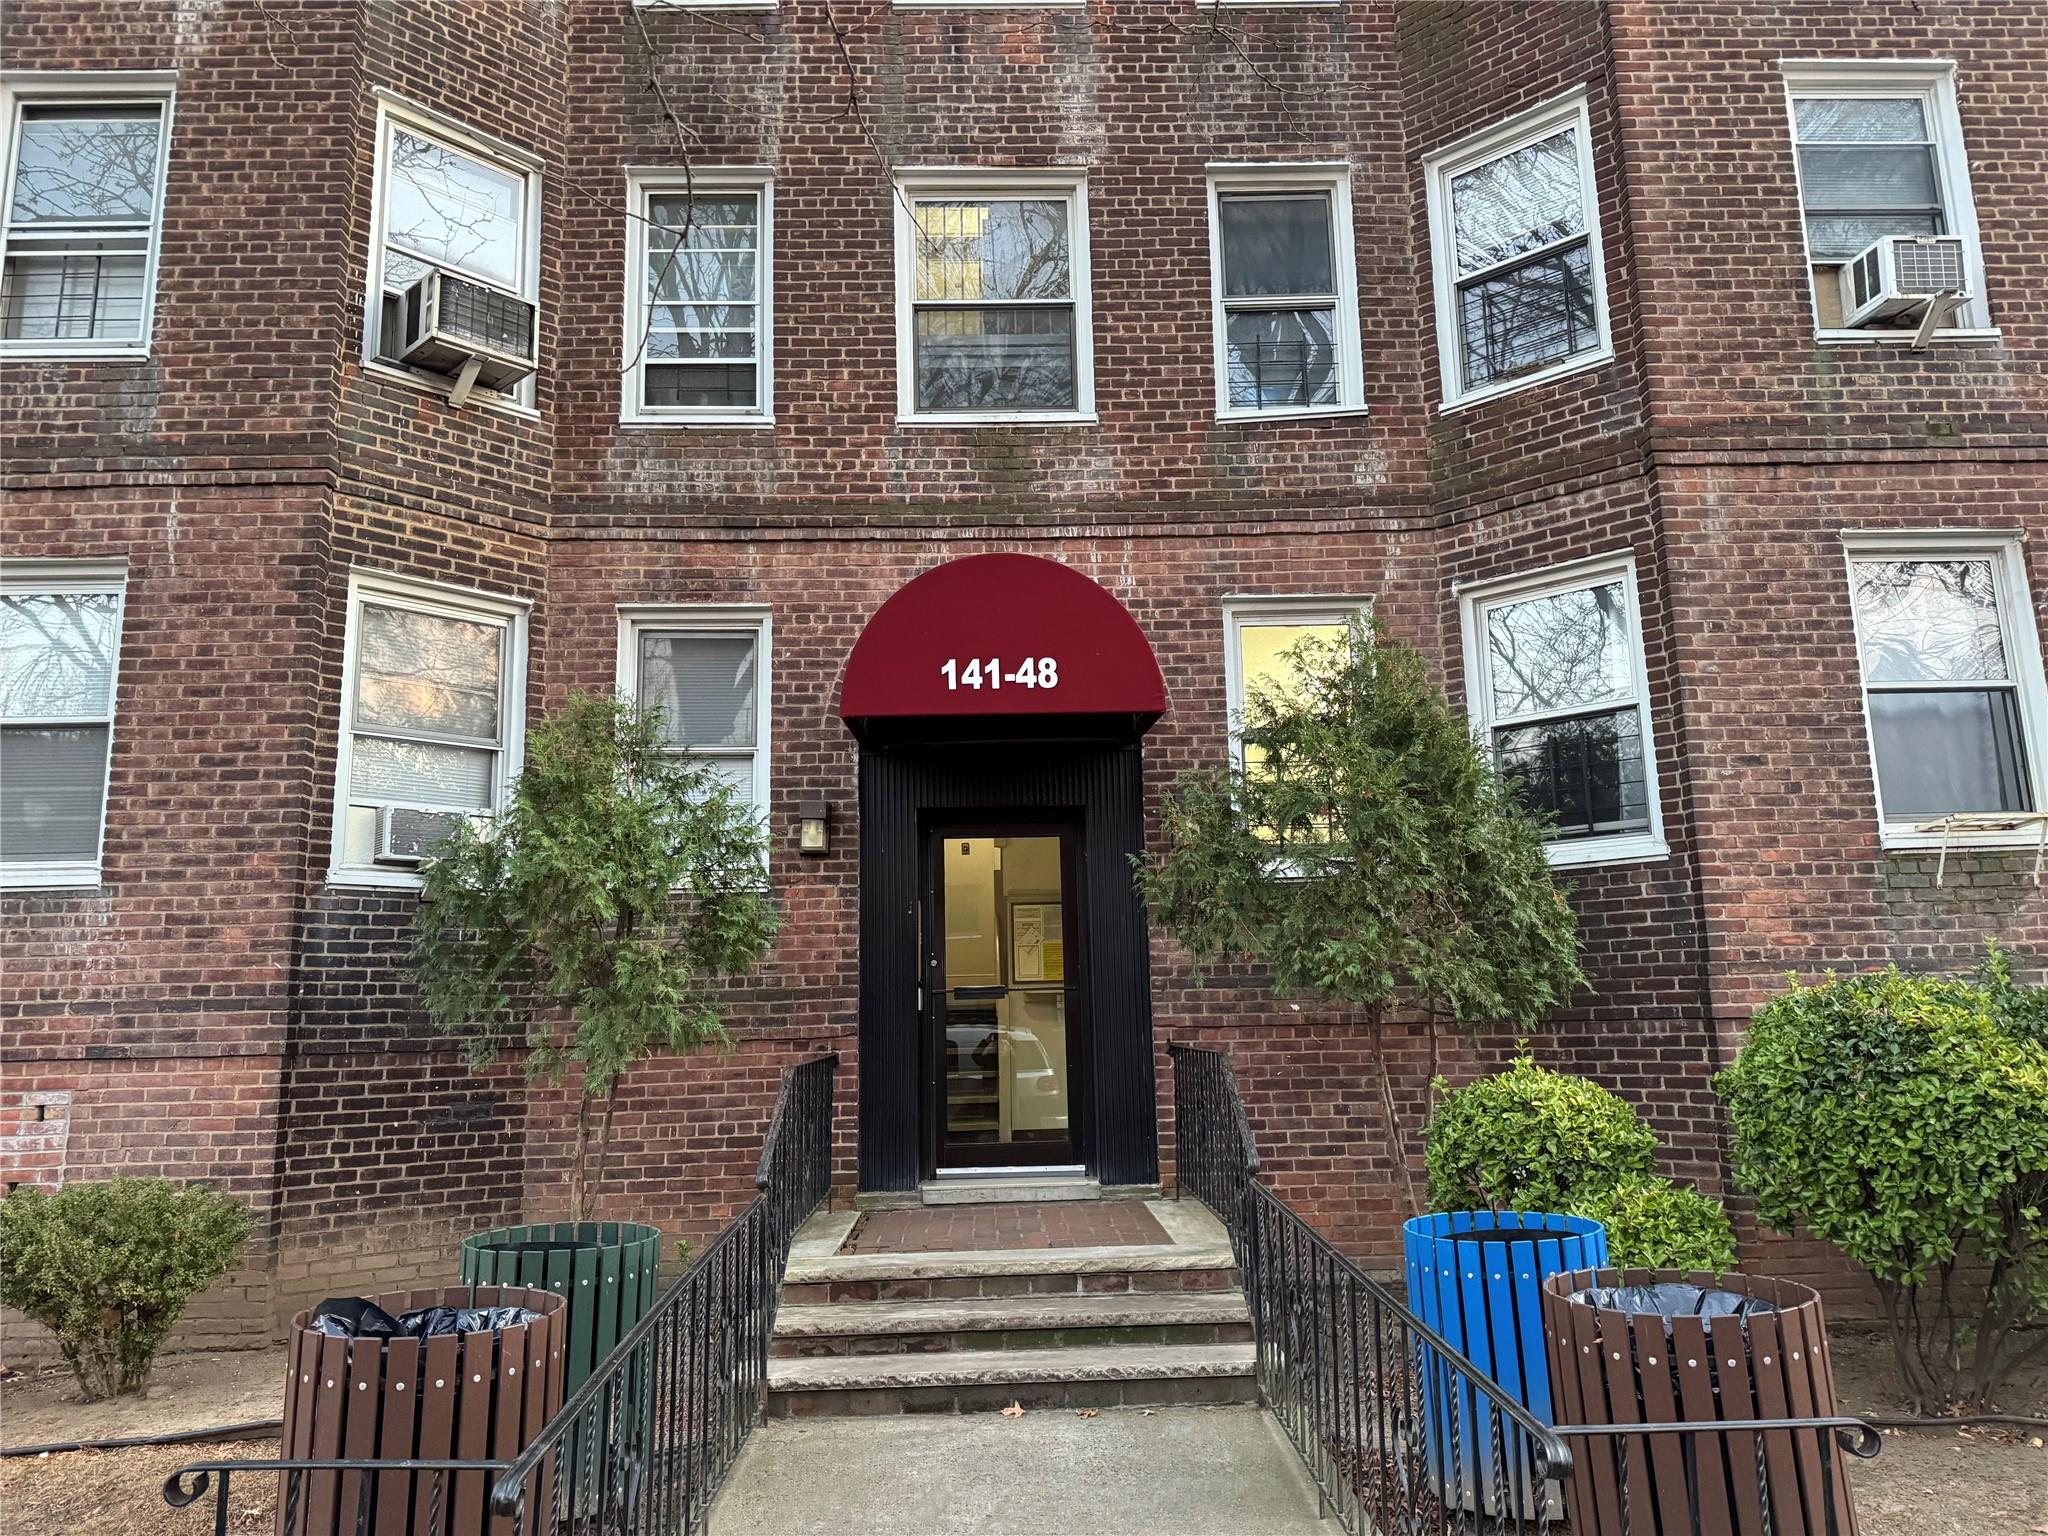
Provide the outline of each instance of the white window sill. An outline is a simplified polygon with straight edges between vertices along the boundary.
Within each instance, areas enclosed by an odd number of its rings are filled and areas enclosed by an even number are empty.
[[[2034,851],[2041,846],[2041,832],[2033,827],[2004,831],[1949,834],[1945,840],[1942,834],[1917,832],[1904,828],[1894,829],[1887,827],[1880,830],[1880,844],[1884,853],[1905,852],[1939,852],[1945,845],[1950,853],[1978,850],[2013,850]]]
[[[637,9],[654,11],[669,10],[686,11],[709,10],[736,10],[773,11],[778,8],[779,0],[632,0]]]
[[[1909,346],[1915,341],[1915,333],[1909,330],[1877,330],[1821,329],[1814,333],[1815,342],[1824,345],[1873,344],[1883,346]],[[2002,341],[2002,331],[1995,327],[1985,328],[1938,329],[1931,339],[1932,343],[1996,343]]]
[[[1661,836],[1633,835],[1628,837],[1596,838],[1545,843],[1545,853],[1552,868],[1582,867],[1594,865],[1617,865],[1660,861],[1669,857],[1669,846]]]
[[[1509,395],[1593,369],[1611,362],[1615,355],[1612,346],[1573,357],[1534,373],[1445,398],[1439,406],[1439,415],[1447,415]]]
[[[1219,422],[1233,424],[1252,424],[1264,422],[1282,422],[1367,416],[1371,413],[1368,405],[1358,404],[1295,408],[1276,408],[1261,410],[1219,410],[1215,416]]]
[[[40,361],[101,360],[147,361],[152,356],[147,345],[109,345],[0,342],[0,361]]]
[[[903,428],[938,428],[996,426],[1085,426],[1099,424],[1099,417],[1092,412],[1033,413],[993,413],[986,412],[937,415],[898,413],[896,425]]]
[[[97,864],[53,864],[0,867],[0,890],[83,889],[100,887],[101,871]]]
[[[372,358],[364,360],[362,367],[366,376],[407,384],[428,393],[446,397],[452,392],[453,383],[433,375],[396,366]],[[530,422],[542,420],[540,410],[504,395],[479,389],[472,392],[464,406],[472,404],[499,414]]]
[[[740,415],[668,416],[651,414],[621,415],[620,426],[635,428],[700,429],[713,428],[722,430],[743,429],[771,430],[777,425],[773,416]]]
[[[330,870],[327,880],[329,887],[405,890],[419,890],[424,886],[420,874],[392,868],[345,868]]]

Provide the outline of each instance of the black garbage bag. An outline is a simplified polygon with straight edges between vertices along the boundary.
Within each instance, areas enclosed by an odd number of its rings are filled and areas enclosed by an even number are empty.
[[[1740,1318],[1778,1311],[1777,1304],[1753,1295],[1679,1282],[1665,1282],[1613,1287],[1594,1287],[1579,1292],[1574,1299],[1598,1310],[1669,1317],[1682,1316],[1732,1316]]]
[[[399,1320],[366,1298],[327,1298],[314,1311],[309,1322],[310,1330],[323,1336],[347,1338],[399,1337],[403,1331]]]
[[[394,1317],[368,1299],[358,1298],[331,1298],[321,1303],[309,1320],[309,1329],[324,1336],[348,1338],[427,1338],[496,1330],[533,1323],[541,1314],[530,1309],[514,1306],[463,1308],[443,1305],[419,1309]]]

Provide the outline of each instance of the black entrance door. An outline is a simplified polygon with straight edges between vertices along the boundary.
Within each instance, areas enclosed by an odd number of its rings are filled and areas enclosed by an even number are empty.
[[[950,819],[926,827],[921,942],[927,1164],[933,1171],[1079,1165],[1075,1122],[1085,1095],[1088,1019],[1077,869],[1079,838],[1071,822],[958,822]]]

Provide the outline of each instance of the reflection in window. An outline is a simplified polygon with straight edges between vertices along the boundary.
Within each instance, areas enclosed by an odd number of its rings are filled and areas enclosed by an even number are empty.
[[[1075,295],[1073,285],[1073,199],[1069,197],[919,198],[912,203],[913,258],[911,336],[915,408],[921,412],[1069,411],[1078,408]]]
[[[2033,810],[2034,805],[2017,680],[2009,663],[2000,603],[1998,563],[1989,557],[1942,559],[1859,559],[1852,561],[1852,594],[1881,801],[1887,818]]]
[[[0,595],[0,862],[11,883],[32,883],[38,867],[72,866],[95,872],[100,850],[114,695],[121,596],[120,590],[37,589],[11,583]]]
[[[1574,125],[1451,177],[1449,193],[1451,228],[1456,265],[1456,318],[1464,389],[1512,379],[1599,346],[1599,327],[1588,237],[1590,195],[1581,178],[1580,126]]]
[[[402,342],[404,292],[433,268],[452,270],[497,289],[532,299],[526,244],[531,221],[527,179],[428,137],[423,132],[395,123],[389,126],[383,170],[382,295],[378,357],[397,362]]]
[[[150,241],[159,215],[158,195],[164,146],[162,102],[86,106],[22,104],[14,127],[12,172],[0,269],[0,339],[27,342],[87,341],[134,343],[144,340]]]
[[[1614,575],[1477,603],[1473,610],[1483,646],[1475,707],[1499,766],[1530,810],[1545,821],[1549,840],[1559,843],[1646,833],[1652,831],[1651,779],[1646,748],[1646,703],[1639,682],[1639,653],[1626,577]]]
[[[642,408],[657,411],[754,414],[765,410],[760,374],[763,267],[762,193],[753,189],[651,194],[647,200],[643,238],[645,350],[641,360]]]
[[[513,629],[510,614],[462,613],[377,592],[359,595],[352,614],[346,791],[341,863],[364,868],[378,863],[378,812],[389,809],[442,813],[435,826],[451,828],[458,817],[485,815],[498,809],[504,781],[509,706],[506,697]]]
[[[1318,191],[1309,193],[1223,193],[1217,199],[1225,318],[1228,397],[1231,407],[1248,409],[1333,404],[1339,400],[1338,287],[1331,194]]]

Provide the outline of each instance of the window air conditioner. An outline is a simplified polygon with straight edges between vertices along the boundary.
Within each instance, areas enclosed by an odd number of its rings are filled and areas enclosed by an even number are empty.
[[[388,805],[377,807],[375,863],[416,866],[465,819],[464,813],[407,806]]]
[[[402,294],[400,356],[407,365],[454,377],[458,385],[453,397],[459,405],[473,384],[500,391],[517,383],[536,370],[536,306],[520,297],[437,268],[421,277]]]
[[[1846,326],[1853,328],[1884,320],[1920,315],[1946,294],[1953,304],[1969,298],[1963,241],[1957,236],[1892,236],[1880,237],[1841,268],[1841,305]]]

